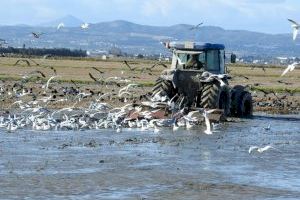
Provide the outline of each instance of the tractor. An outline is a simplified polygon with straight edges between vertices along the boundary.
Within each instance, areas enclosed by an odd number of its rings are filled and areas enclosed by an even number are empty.
[[[154,100],[156,96],[167,97],[168,100],[173,102],[179,109],[186,108],[223,109],[225,116],[244,117],[248,117],[252,115],[253,106],[251,93],[243,86],[239,85],[230,88],[228,81],[231,77],[227,73],[227,68],[225,64],[225,46],[221,44],[186,42],[169,42],[164,44],[173,54],[171,68],[163,71],[159,78],[157,79],[152,91],[152,96]],[[231,53],[231,62],[235,62],[235,55]]]

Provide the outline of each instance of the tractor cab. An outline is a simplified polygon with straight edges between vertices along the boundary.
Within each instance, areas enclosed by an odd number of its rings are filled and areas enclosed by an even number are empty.
[[[185,42],[169,42],[171,43],[166,43],[166,47],[172,50],[173,54],[172,65],[171,69],[202,71],[202,72],[207,71],[211,73],[218,74],[226,74],[225,63],[225,49],[224,45],[220,44],[203,43]]]

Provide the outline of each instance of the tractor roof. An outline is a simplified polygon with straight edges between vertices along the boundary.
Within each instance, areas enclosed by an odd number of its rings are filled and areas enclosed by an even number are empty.
[[[224,50],[225,48],[226,47],[222,44],[218,44],[204,43],[186,42],[169,42],[171,43],[166,43],[166,47],[170,49],[183,50],[199,51],[210,50]]]

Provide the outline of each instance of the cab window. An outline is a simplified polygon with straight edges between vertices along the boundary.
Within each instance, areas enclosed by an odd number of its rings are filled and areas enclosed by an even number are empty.
[[[220,66],[219,51],[217,50],[208,50],[206,56],[207,56],[206,69],[209,71],[218,71],[220,70]]]

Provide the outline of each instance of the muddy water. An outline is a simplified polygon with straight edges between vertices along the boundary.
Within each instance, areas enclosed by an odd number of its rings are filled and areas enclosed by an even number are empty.
[[[253,119],[248,119],[238,123],[228,123],[219,127],[219,132],[209,135],[202,134],[204,127],[198,127],[193,130],[181,130],[174,132],[167,128],[158,132],[123,129],[122,133],[116,133],[112,130],[67,132],[37,132],[24,130],[14,133],[8,133],[2,130],[0,134],[0,199],[300,199],[300,116],[265,116],[257,114]],[[248,150],[251,145],[265,146],[270,144],[275,148],[265,152],[249,154]],[[263,130],[271,123],[271,131]]]

